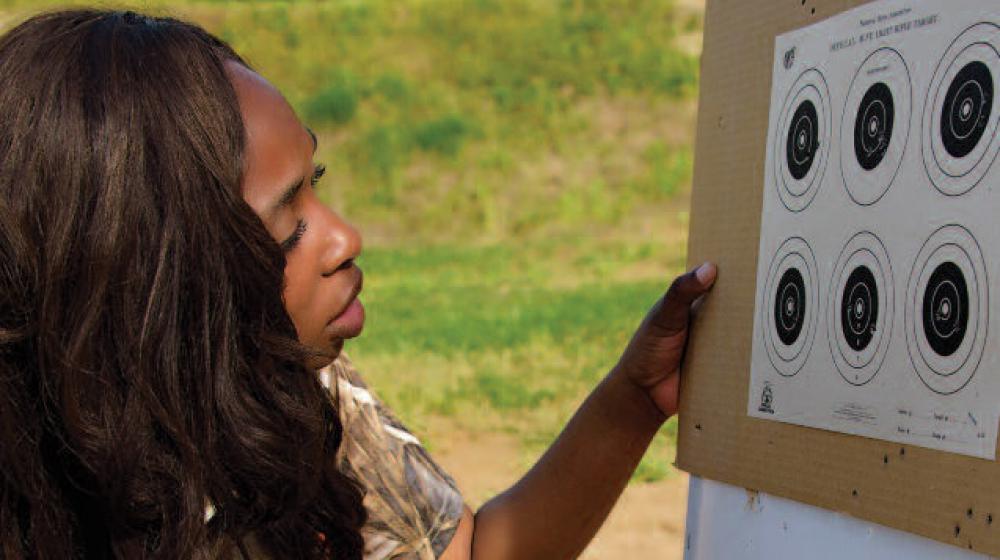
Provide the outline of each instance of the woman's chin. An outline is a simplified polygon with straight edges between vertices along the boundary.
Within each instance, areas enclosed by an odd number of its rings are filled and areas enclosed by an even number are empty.
[[[311,346],[311,349],[315,352],[307,359],[306,364],[309,369],[316,370],[321,369],[334,362],[340,355],[343,349],[345,339],[337,338],[332,340],[322,347]]]

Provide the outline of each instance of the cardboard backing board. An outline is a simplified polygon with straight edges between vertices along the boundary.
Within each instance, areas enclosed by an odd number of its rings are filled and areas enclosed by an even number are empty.
[[[720,280],[700,311],[693,329],[682,385],[677,466],[697,475],[778,495],[890,526],[965,548],[1000,556],[1000,463],[912,446],[752,418],[747,415],[759,240],[775,37],[864,3],[858,1],[776,0],[709,0],[706,13],[688,257],[692,266],[711,259],[720,266]]]

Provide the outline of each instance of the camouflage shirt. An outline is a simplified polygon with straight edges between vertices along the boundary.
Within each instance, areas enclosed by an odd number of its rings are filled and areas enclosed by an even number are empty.
[[[364,505],[368,513],[368,522],[362,531],[365,541],[364,560],[412,559],[417,560],[432,560],[441,554],[452,539],[462,515],[464,503],[453,479],[434,462],[415,436],[373,395],[345,355],[341,355],[336,361],[320,371],[320,379],[337,400],[344,429],[343,441],[338,456],[340,468],[361,483],[365,490]]]

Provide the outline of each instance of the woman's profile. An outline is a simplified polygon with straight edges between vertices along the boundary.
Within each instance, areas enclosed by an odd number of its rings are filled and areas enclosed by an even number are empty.
[[[474,513],[464,505],[458,490],[399,420],[378,401],[342,353],[344,342],[363,330],[360,233],[320,201],[312,187],[324,171],[313,159],[317,141],[279,92],[226,44],[191,23],[121,11],[74,10],[35,15],[0,38],[0,558],[77,558],[565,558],[578,554],[600,526],[661,423],[676,411],[679,376],[691,305],[712,286],[716,270],[708,264],[679,277],[650,311],[622,355],[542,458],[521,480]]]

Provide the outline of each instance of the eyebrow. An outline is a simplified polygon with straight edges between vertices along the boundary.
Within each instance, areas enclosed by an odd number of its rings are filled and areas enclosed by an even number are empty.
[[[272,214],[276,213],[284,207],[291,203],[305,184],[306,178],[307,177],[303,176],[298,178],[287,186],[283,191],[281,195],[275,203],[271,206],[270,213]],[[318,141],[314,132],[309,127],[304,127],[312,140],[314,154],[318,146]]]
[[[318,146],[318,140],[314,132],[308,127],[304,127],[307,132],[312,140],[313,146],[313,152],[315,153],[316,150]]]

